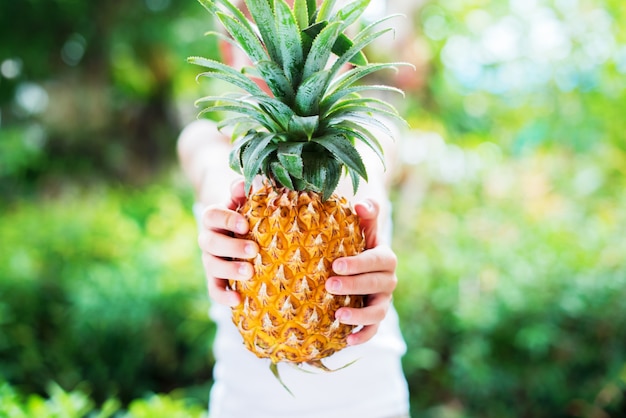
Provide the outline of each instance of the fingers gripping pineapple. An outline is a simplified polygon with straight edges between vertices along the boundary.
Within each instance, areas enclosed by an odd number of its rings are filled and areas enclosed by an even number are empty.
[[[334,0],[326,0],[318,7],[315,0],[295,0],[292,8],[283,0],[246,0],[250,19],[228,0],[200,0],[201,4],[219,20],[229,34],[212,33],[240,48],[250,59],[252,66],[241,71],[207,58],[189,57],[190,62],[207,69],[198,76],[221,79],[238,88],[238,92],[201,98],[196,103],[206,108],[201,113],[223,111],[235,114],[220,124],[233,127],[233,149],[230,156],[230,167],[244,175],[248,199],[239,210],[249,221],[250,231],[244,238],[256,241],[261,251],[254,261],[254,278],[245,282],[230,281],[231,287],[242,295],[243,303],[233,309],[233,321],[238,328],[248,349],[259,357],[271,359],[273,373],[278,362],[305,363],[325,369],[321,360],[346,346],[346,339],[353,327],[335,320],[335,311],[341,307],[362,307],[363,296],[338,296],[327,293],[324,283],[333,274],[331,264],[337,258],[356,254],[364,250],[364,240],[356,214],[344,197],[333,194],[343,173],[349,175],[356,193],[361,178],[367,180],[366,168],[354,145],[362,141],[383,160],[382,149],[372,130],[392,134],[379,118],[402,120],[392,105],[378,99],[362,97],[361,93],[370,90],[400,91],[390,86],[357,85],[358,81],[369,74],[398,65],[391,63],[369,64],[361,50],[390,29],[377,29],[386,17],[367,26],[351,39],[344,33],[364,12],[370,0],[356,0],[333,13]],[[253,81],[254,76],[267,83],[268,93]],[[252,188],[254,179],[261,177],[261,187]]]

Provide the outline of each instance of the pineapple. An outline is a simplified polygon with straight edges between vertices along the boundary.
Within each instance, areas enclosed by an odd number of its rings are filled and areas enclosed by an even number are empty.
[[[190,57],[188,61],[207,69],[198,76],[224,80],[239,89],[229,94],[201,98],[196,103],[204,108],[199,114],[216,111],[233,113],[219,125],[233,127],[233,149],[230,156],[230,167],[244,175],[248,201],[237,210],[249,220],[250,232],[241,238],[257,241],[260,252],[254,261],[254,278],[244,282],[231,281],[230,286],[241,294],[243,302],[232,310],[232,317],[248,349],[261,358],[269,358],[274,372],[279,362],[313,365],[327,370],[320,360],[345,347],[353,326],[339,323],[334,314],[341,307],[363,307],[364,296],[334,296],[325,291],[325,281],[333,274],[332,263],[338,257],[355,255],[364,250],[364,238],[355,212],[346,199],[333,193],[343,173],[349,176],[355,193],[361,179],[367,180],[367,174],[362,158],[355,146],[359,141],[369,147],[383,160],[383,150],[372,129],[391,135],[390,129],[379,118],[402,120],[393,106],[379,99],[362,97],[361,93],[370,90],[402,92],[390,86],[357,84],[363,77],[380,70],[397,67],[398,63],[369,63],[361,50],[391,29],[377,29],[388,17],[366,26],[351,39],[346,34],[347,28],[358,20],[370,0],[356,0],[333,13],[335,0],[324,0],[318,8],[315,0],[295,0],[292,8],[283,0],[245,0],[250,19],[228,0],[198,0],[221,23],[228,33],[210,32],[242,49],[253,65],[240,71],[216,61],[200,57]],[[262,184],[253,189],[253,181],[260,176]],[[264,81],[268,89],[261,88],[254,78]]]

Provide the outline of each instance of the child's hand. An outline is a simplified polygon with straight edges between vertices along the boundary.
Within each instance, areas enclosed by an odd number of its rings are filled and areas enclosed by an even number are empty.
[[[366,250],[356,256],[339,258],[333,262],[333,269],[339,276],[330,277],[326,283],[326,289],[331,293],[339,295],[355,294],[360,295],[367,295],[366,306],[360,309],[343,307],[337,310],[336,316],[342,323],[363,326],[362,329],[348,337],[348,344],[353,345],[360,344],[369,340],[376,334],[380,323],[385,317],[391,304],[392,294],[397,284],[397,278],[395,272],[397,261],[395,253],[386,245],[379,245],[377,222],[379,207],[376,202],[369,200],[354,206],[360,218],[361,226],[364,232],[366,241]]]
[[[209,295],[216,303],[232,306],[236,306],[241,303],[241,296],[228,288],[228,279],[237,280],[249,280],[253,274],[253,266],[250,262],[242,261],[230,261],[234,258],[249,260],[255,258],[259,250],[257,244],[252,241],[234,238],[233,233],[244,234],[248,232],[249,226],[247,220],[234,210],[245,201],[244,185],[242,181],[238,181],[231,187],[231,202],[226,206],[211,205],[205,210],[202,217],[202,230],[198,238],[198,244],[202,251],[202,258],[206,276]]]

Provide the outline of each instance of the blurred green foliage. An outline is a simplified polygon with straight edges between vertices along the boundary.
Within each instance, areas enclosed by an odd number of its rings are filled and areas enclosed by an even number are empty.
[[[0,6],[0,133],[0,192],[7,197],[23,194],[54,174],[59,176],[106,177],[114,181],[138,183],[149,181],[173,160],[176,136],[181,125],[189,121],[193,101],[184,93],[198,88],[194,81],[195,71],[185,61],[193,53],[215,56],[215,44],[201,35],[212,26],[196,1],[170,0],[120,1],[103,3],[60,0],[28,0],[16,2],[3,2]]]
[[[623,238],[626,227],[626,203],[623,178],[620,182],[609,181],[601,168],[608,160],[601,155],[581,156],[552,152],[512,161],[484,146],[463,151],[465,157],[478,163],[475,170],[456,183],[442,182],[440,170],[446,159],[434,159],[415,169],[415,176],[429,182],[429,192],[418,213],[398,205],[397,222],[408,226],[397,234],[400,282],[395,301],[401,313],[404,334],[414,351],[404,359],[412,390],[415,417],[512,417],[625,416],[624,394],[626,389],[626,242]],[[407,183],[399,191],[400,195],[409,194],[414,186]],[[407,251],[409,241],[418,251]]]
[[[104,189],[65,195],[54,199],[14,203],[0,218],[0,241],[7,250],[0,253],[0,368],[2,377],[28,393],[42,392],[42,386],[52,381],[69,388],[85,383],[98,402],[116,394],[124,403],[153,390],[169,390],[182,386],[199,386],[204,392],[211,379],[211,344],[213,328],[207,317],[208,304],[194,238],[196,226],[181,198],[166,189],[155,187],[135,192]]]
[[[15,392],[13,388],[5,383],[0,386],[0,416],[14,418],[81,418],[85,417],[98,418],[108,418],[113,416],[119,418],[206,418],[205,407],[192,400],[186,399],[175,393],[170,395],[153,395],[133,401],[126,410],[121,409],[120,403],[115,397],[108,400],[98,407],[84,392],[78,390],[70,392],[64,390],[59,386],[52,383],[48,389],[48,397],[44,398],[38,395],[30,395],[25,399]]]
[[[416,13],[417,31],[423,35],[415,41],[413,59],[426,61],[425,85],[417,94],[419,106],[414,106],[407,112],[413,115],[412,124],[438,130],[452,141],[468,145],[482,142],[488,137],[515,155],[547,146],[559,146],[583,152],[602,144],[609,144],[623,153],[626,149],[623,133],[626,124],[623,109],[626,98],[626,32],[622,23],[626,17],[626,10],[622,1],[575,0],[505,1],[454,0],[445,2],[429,1]]]
[[[403,361],[412,393],[412,415],[427,418],[626,417],[626,178],[626,4],[621,0],[450,0],[392,3],[408,15],[409,29],[398,30],[397,49],[373,48],[374,58],[412,61],[418,72],[401,72],[392,80],[408,92],[398,104],[414,128],[399,137],[401,164],[393,191],[400,282],[395,298],[409,350]],[[195,83],[196,69],[185,63],[187,55],[217,56],[215,41],[201,35],[212,27],[208,16],[194,0],[124,0],[109,3],[60,0],[0,2],[0,276],[0,383],[0,417],[150,417],[203,416],[211,380],[213,326],[207,316],[208,302],[195,237],[191,192],[175,168],[175,137],[182,126],[196,116],[192,104],[206,86]]]

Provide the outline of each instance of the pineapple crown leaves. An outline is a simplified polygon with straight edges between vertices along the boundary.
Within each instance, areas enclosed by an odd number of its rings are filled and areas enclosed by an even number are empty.
[[[242,91],[218,96],[209,96],[198,99],[195,104],[203,108],[199,115],[220,111],[235,114],[219,123],[219,127],[233,126],[233,148],[230,158],[230,167],[243,174],[248,192],[256,175],[265,175],[275,187],[284,186],[294,190],[308,190],[321,193],[324,200],[331,196],[344,172],[350,175],[355,193],[361,179],[367,180],[367,173],[362,159],[356,148],[357,141],[366,144],[384,162],[382,146],[371,130],[377,130],[393,137],[391,131],[380,119],[405,122],[392,105],[379,99],[361,97],[362,92],[385,91],[403,94],[401,90],[385,85],[357,85],[358,81],[370,74],[408,64],[402,63],[369,63],[362,50],[391,29],[377,29],[379,25],[394,16],[386,16],[364,27],[351,40],[345,33],[346,29],[359,20],[371,0],[356,0],[333,12],[336,0],[323,0],[318,9],[316,0],[294,0],[293,9],[283,0],[244,0],[250,13],[250,19],[229,0],[198,0],[221,24],[227,33],[208,32],[240,48],[252,62],[252,66],[237,70],[219,62],[201,57],[189,57],[188,61],[206,69],[197,78],[209,77],[225,81]],[[254,81],[255,77],[264,81],[269,91],[264,90]],[[342,73],[348,63],[352,68]]]

